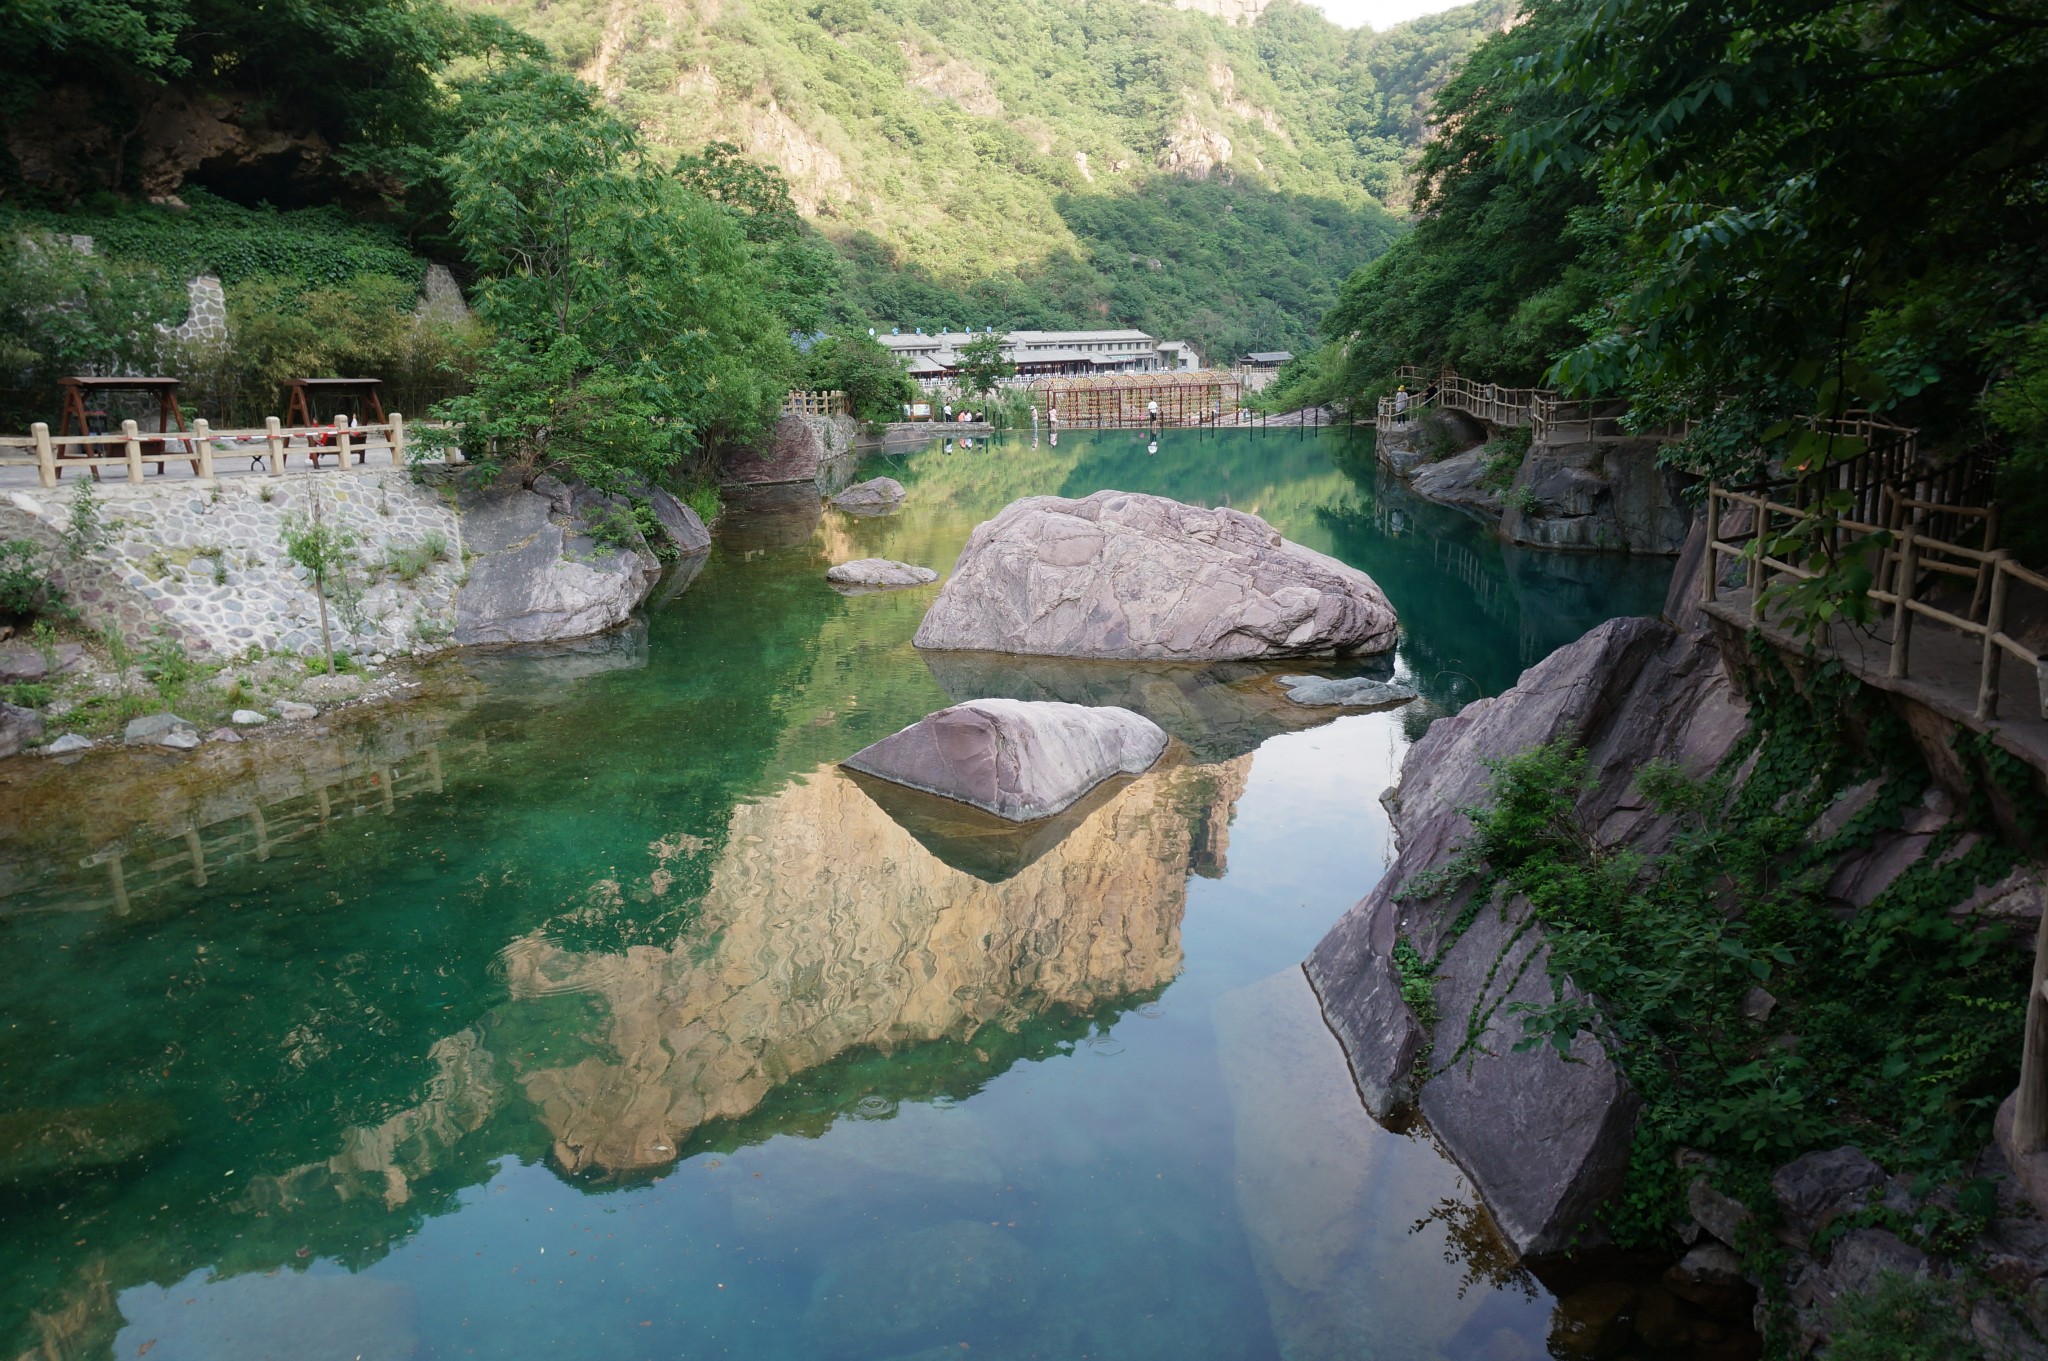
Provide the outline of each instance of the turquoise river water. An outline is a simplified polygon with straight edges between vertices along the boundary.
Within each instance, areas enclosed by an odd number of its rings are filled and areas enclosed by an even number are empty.
[[[1667,564],[1503,549],[1471,522],[1378,482],[1369,447],[1337,433],[1168,434],[1154,457],[1138,435],[1106,434],[869,459],[910,489],[900,514],[857,521],[793,493],[743,498],[694,580],[671,579],[631,627],[574,648],[472,654],[428,665],[413,699],[237,746],[0,766],[0,1356],[199,1358],[634,1358],[1540,1358],[1552,1299],[1497,1246],[1465,1183],[1421,1129],[1388,1132],[1366,1118],[1297,963],[1393,855],[1379,796],[1430,719],[1511,685],[1523,667],[1607,617],[1657,609]],[[1264,667],[1163,668],[918,655],[909,639],[936,588],[845,597],[822,580],[829,562],[881,555],[948,569],[972,527],[1017,496],[1112,487],[1239,507],[1375,576],[1403,617],[1399,653],[1314,669],[1407,677],[1425,698],[1399,711],[1332,717],[1285,703]],[[988,693],[1129,704],[1179,738],[1160,768],[1093,797],[1054,826],[1007,838],[840,774],[837,760],[945,703]]]

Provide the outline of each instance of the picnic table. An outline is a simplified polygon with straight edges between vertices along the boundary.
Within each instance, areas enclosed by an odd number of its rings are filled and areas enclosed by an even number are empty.
[[[63,393],[57,458],[93,458],[93,447],[82,442],[62,443],[62,436],[106,434],[107,417],[103,407],[88,408],[86,397],[103,398],[112,392],[135,392],[153,396],[157,399],[159,437],[142,441],[145,458],[156,461],[158,475],[162,475],[168,439],[160,437],[174,430],[183,434],[187,428],[176,396],[181,380],[170,377],[117,377],[75,376],[60,380]],[[199,470],[197,457],[189,459],[195,476]],[[94,480],[99,480],[99,467],[89,468]],[[93,429],[95,419],[102,428]]]

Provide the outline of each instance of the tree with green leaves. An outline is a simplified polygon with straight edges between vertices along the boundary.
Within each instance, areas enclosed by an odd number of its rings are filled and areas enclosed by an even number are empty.
[[[764,267],[769,280],[768,303],[790,329],[800,332],[815,330],[824,322],[831,300],[842,284],[842,267],[837,253],[799,214],[781,171],[746,159],[738,147],[728,142],[711,142],[699,153],[678,157],[674,176],[688,189],[733,213]]]
[[[445,404],[466,456],[527,481],[551,465],[604,487],[626,477],[662,478],[722,440],[744,438],[766,427],[795,369],[783,323],[763,304],[765,272],[731,214],[646,164],[635,132],[596,104],[592,90],[571,76],[523,64],[492,75],[465,96],[481,114],[449,162],[456,229],[480,275],[476,307],[492,334],[470,394]]]
[[[837,390],[845,392],[854,415],[862,420],[887,421],[900,419],[902,404],[916,399],[917,387],[896,355],[873,338],[865,335],[828,337],[814,345],[804,360],[803,379],[809,389],[824,391]]]
[[[988,332],[968,342],[959,348],[957,372],[963,389],[976,398],[985,397],[995,390],[1004,379],[1014,376],[1017,367],[1006,355],[1007,337]]]

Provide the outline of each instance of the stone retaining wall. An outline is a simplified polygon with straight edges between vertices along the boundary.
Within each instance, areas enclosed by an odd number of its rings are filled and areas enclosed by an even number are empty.
[[[455,626],[454,596],[465,571],[460,517],[452,500],[398,468],[362,467],[303,475],[240,477],[219,482],[101,483],[95,489],[108,535],[106,544],[78,562],[58,548],[83,481],[12,495],[0,518],[0,534],[31,539],[46,548],[68,593],[91,626],[117,628],[132,645],[145,645],[161,632],[176,638],[192,652],[233,658],[253,649],[304,655],[320,650],[319,602],[308,571],[289,561],[282,537],[288,524],[311,516],[317,498],[322,521],[356,535],[347,574],[359,598],[355,608],[345,611],[330,589],[330,620],[338,649],[364,654],[412,654],[448,645]],[[404,581],[395,559],[423,551],[437,535],[444,552]]]

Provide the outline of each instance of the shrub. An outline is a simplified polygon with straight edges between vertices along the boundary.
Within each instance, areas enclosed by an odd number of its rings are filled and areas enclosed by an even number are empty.
[[[53,614],[64,615],[69,613],[62,590],[52,581],[38,559],[37,545],[28,540],[12,540],[0,544],[0,615],[19,620]]]
[[[1942,1361],[1979,1354],[1976,1338],[1963,1318],[1955,1285],[1948,1281],[1883,1272],[1868,1292],[1844,1295],[1835,1303],[1827,1355],[1830,1361]]]
[[[1482,447],[1483,471],[1478,484],[1486,488],[1504,491],[1510,486],[1532,443],[1533,431],[1530,426],[1517,426],[1491,438]]]
[[[406,545],[390,545],[387,550],[384,569],[405,582],[412,582],[448,555],[448,543],[445,536],[437,531],[429,531],[417,543]]]

